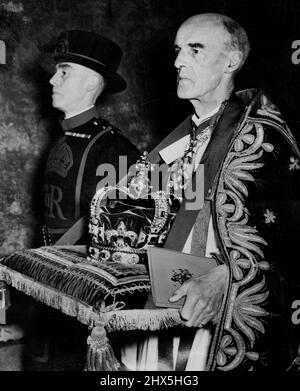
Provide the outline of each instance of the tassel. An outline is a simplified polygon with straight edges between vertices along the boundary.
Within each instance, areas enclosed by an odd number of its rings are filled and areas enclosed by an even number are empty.
[[[9,308],[11,303],[10,302],[10,297],[9,290],[5,282],[4,281],[0,281],[0,310],[3,309],[1,310],[5,309],[5,310]]]
[[[103,322],[97,322],[90,335],[87,340],[88,349],[87,350],[87,364],[86,371],[118,371],[121,365],[119,361],[116,358],[112,348],[106,335]]]

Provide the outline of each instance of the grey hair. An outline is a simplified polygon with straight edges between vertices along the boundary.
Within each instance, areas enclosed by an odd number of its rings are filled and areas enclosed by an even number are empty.
[[[231,51],[238,50],[242,55],[242,59],[240,64],[239,69],[243,66],[248,56],[250,49],[250,43],[246,32],[244,28],[237,23],[237,22],[226,16],[220,15],[220,21],[225,30],[230,34],[231,41],[226,43],[225,46],[226,50]]]
[[[230,35],[230,41],[225,42],[225,51],[239,51],[242,56],[241,61],[239,67],[236,72],[241,69],[247,58],[250,50],[250,43],[246,32],[244,28],[235,21],[229,17],[225,15],[214,13],[208,13],[204,14],[199,14],[191,17],[184,23],[195,20],[196,22],[203,21],[209,21],[214,23],[219,26],[222,26],[225,31]]]

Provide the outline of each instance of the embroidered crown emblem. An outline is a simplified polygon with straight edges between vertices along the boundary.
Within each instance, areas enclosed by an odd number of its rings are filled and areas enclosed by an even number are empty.
[[[69,145],[62,140],[61,139],[58,143],[50,152],[47,163],[46,171],[50,172],[50,171],[54,172],[63,177],[67,177],[69,169],[73,166],[73,157],[71,149]]]

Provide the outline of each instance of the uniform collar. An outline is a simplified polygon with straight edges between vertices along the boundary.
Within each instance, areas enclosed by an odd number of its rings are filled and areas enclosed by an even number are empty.
[[[64,131],[76,128],[86,123],[92,119],[93,118],[98,118],[99,116],[95,106],[94,106],[89,109],[76,115],[66,119],[61,119],[60,122],[62,127]]]

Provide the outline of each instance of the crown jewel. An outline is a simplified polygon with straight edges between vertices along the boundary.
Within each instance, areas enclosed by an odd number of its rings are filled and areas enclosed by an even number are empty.
[[[88,260],[100,262],[109,261],[127,263],[146,263],[147,247],[150,245],[162,246],[169,231],[171,223],[175,216],[175,211],[178,206],[177,202],[167,191],[158,191],[152,192],[152,187],[150,186],[149,175],[152,170],[152,165],[147,159],[147,153],[145,152],[135,165],[137,172],[130,180],[128,186],[109,186],[103,189],[98,190],[93,199],[91,205],[91,214],[89,228],[90,235],[92,240],[89,249]]]

